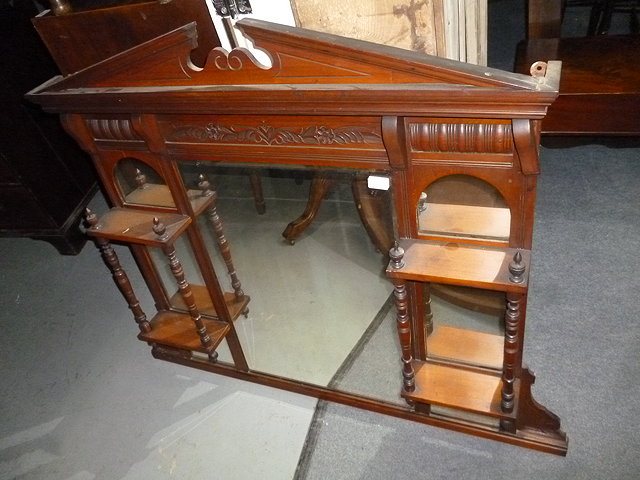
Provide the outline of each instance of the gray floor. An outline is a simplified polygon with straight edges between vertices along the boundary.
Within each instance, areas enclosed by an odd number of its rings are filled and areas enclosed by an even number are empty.
[[[539,375],[533,390],[537,400],[561,417],[563,428],[569,436],[569,452],[565,459],[332,404],[321,405],[312,436],[313,451],[307,455],[299,478],[388,479],[430,478],[627,479],[638,478],[640,438],[638,427],[640,384],[640,329],[638,322],[640,281],[638,277],[640,238],[640,149],[612,149],[600,146],[542,150],[542,176],[539,183],[526,343],[524,361]]]
[[[153,360],[147,347],[135,338],[136,326],[95,250],[90,244],[76,257],[61,257],[46,243],[24,239],[0,239],[2,266],[0,365],[0,478],[68,479],[230,478],[292,478],[316,400]],[[127,250],[117,249],[134,285],[142,285]],[[140,287],[137,291],[143,304],[151,301]]]

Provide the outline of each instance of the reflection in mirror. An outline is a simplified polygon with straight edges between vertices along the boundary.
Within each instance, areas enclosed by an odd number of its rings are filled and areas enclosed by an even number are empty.
[[[472,288],[438,284],[429,285],[431,301],[430,319],[427,324],[427,358],[445,362],[498,370],[502,368],[503,350],[503,318],[506,304],[505,293]],[[491,185],[478,178],[466,175],[451,175],[439,179],[428,186],[420,196],[417,210],[419,234],[425,235],[508,243],[510,230],[510,211],[502,195]]]
[[[207,308],[211,303],[204,287],[205,283],[201,276],[192,250],[185,236],[180,236],[173,245],[176,251],[176,255],[180,260],[185,275],[185,279],[189,284],[196,299],[197,305],[201,314],[207,314],[211,313]],[[149,252],[156,270],[160,278],[169,302],[173,309],[180,311],[186,312],[187,310],[183,300],[179,293],[178,287],[164,253],[158,248],[150,248]]]
[[[371,238],[361,219],[362,204],[372,201],[387,208],[390,200],[386,192],[378,192],[375,196],[356,182],[366,182],[366,178],[351,170],[262,167],[257,165],[201,164],[185,162],[180,166],[187,189],[194,188],[201,174],[206,174],[217,194],[217,208],[243,291],[250,298],[248,316],[238,316],[235,325],[245,355],[252,370],[402,404],[400,396],[401,378],[393,302],[389,299],[392,288],[384,273],[386,257],[376,246],[380,239]],[[202,215],[198,221],[222,288],[231,288],[231,278],[218,248],[215,232]],[[219,361],[232,362],[228,347],[223,343],[218,350]],[[256,191],[261,192],[262,209],[257,209]],[[319,184],[323,185],[322,195],[318,195]],[[292,230],[296,232],[292,242],[290,235]]]
[[[503,349],[503,318],[506,302],[504,293],[449,285],[431,284],[429,290],[431,301],[430,319],[427,323],[427,356],[432,360],[498,370],[502,367]],[[510,227],[510,211],[500,193],[491,185],[477,178],[466,175],[452,175],[441,178],[429,185],[419,196],[417,212],[419,234],[462,239],[485,240],[508,243]]]
[[[475,177],[464,175],[451,175],[440,179],[428,186],[422,193],[418,202],[417,214],[419,234],[463,238],[470,238],[504,242],[508,242],[509,237],[511,214],[503,197],[493,186]]]
[[[502,368],[504,339],[503,332],[503,319],[506,302],[504,293],[485,290],[432,284],[431,289],[432,296],[431,309],[433,326],[427,337],[427,354],[429,358],[460,364],[500,370]]]
[[[171,193],[160,175],[149,165],[137,159],[131,158],[124,158],[118,162],[115,171],[116,182],[127,205],[143,205],[173,208],[175,205]]]

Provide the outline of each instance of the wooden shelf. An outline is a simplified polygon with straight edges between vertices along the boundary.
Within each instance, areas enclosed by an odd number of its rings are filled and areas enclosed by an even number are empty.
[[[227,323],[213,319],[203,318],[206,329],[212,341],[212,345],[209,351],[203,347],[197,332],[193,321],[189,315],[171,311],[159,311],[150,322],[151,326],[151,331],[147,333],[139,333],[138,338],[143,341],[193,351],[208,353],[215,350],[229,331],[230,327]]]
[[[503,362],[504,336],[484,333],[445,326],[437,325],[427,339],[427,353],[430,358],[473,366],[483,367],[492,369],[501,370]]]
[[[219,316],[208,293],[206,286],[200,285],[191,285],[192,292],[198,309],[202,315],[216,320]],[[239,315],[248,310],[247,306],[251,298],[246,295],[240,299],[236,298],[234,293],[224,292],[223,294],[232,320],[235,321]],[[170,298],[170,303],[175,309],[182,310],[186,312],[187,308],[182,297],[178,291]]]
[[[496,247],[488,247],[451,242],[441,242],[422,240],[404,239],[399,242],[405,253],[403,258],[404,266],[398,269],[387,267],[387,274],[392,278],[398,278],[415,281],[432,282],[481,288],[492,290],[522,292],[526,292],[530,260],[530,251]],[[517,251],[521,252],[526,270],[523,282],[517,284],[509,281],[509,272],[508,267]]]
[[[458,237],[475,238],[505,242],[509,240],[511,216],[508,208],[461,205],[428,203],[425,210],[419,213],[418,223],[420,235],[427,235],[452,236]]]
[[[423,362],[414,361],[413,365],[416,372],[415,382],[416,386],[415,391],[402,394],[406,399],[421,404],[437,405],[500,418],[511,418],[512,415],[503,413],[501,409],[501,378],[496,374],[480,373],[462,369]]]
[[[116,207],[102,215],[97,225],[87,229],[87,233],[92,236],[104,238],[115,241],[157,246],[173,242],[187,227],[192,222],[188,216],[173,213],[155,212],[126,208]],[[161,240],[153,230],[154,218],[158,218],[166,227],[166,233]]]
[[[130,205],[137,205],[155,207],[169,208],[176,209],[175,203],[167,185],[147,183],[143,187],[137,188],[128,193],[125,198],[126,203]],[[195,215],[200,215],[204,210],[210,206],[213,200],[213,196],[203,196],[201,190],[187,190],[187,195]]]

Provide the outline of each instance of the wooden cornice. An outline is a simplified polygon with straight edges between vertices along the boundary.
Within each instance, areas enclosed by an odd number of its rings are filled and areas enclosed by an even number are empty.
[[[548,75],[526,76],[453,61],[396,48],[245,18],[240,25],[272,59],[271,67],[261,66],[248,50],[234,49],[229,53],[219,47],[211,51],[203,68],[196,67],[190,60],[190,53],[197,45],[195,24],[189,24],[65,77],[57,77],[28,93],[27,98],[53,112],[96,113],[247,113],[416,115],[426,112],[439,115],[467,116],[469,112],[489,118],[543,118],[548,106],[557,96],[557,75],[560,66],[550,66]]]
[[[397,48],[255,20],[245,19],[238,24],[256,41],[257,46],[267,53],[273,64],[269,66],[260,65],[248,49],[235,49],[229,52],[217,47],[210,52],[203,68],[195,67],[189,55],[197,46],[196,23],[186,25],[59,80],[49,87],[57,91],[87,88],[111,88],[176,87],[286,84],[290,85],[321,84],[441,84],[483,87],[498,87],[522,90],[551,90],[545,83],[536,78],[454,61]]]

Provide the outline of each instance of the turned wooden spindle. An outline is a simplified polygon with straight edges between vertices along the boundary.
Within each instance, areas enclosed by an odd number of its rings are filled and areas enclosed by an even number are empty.
[[[199,174],[198,186],[204,196],[213,198],[207,211],[207,215],[214,229],[219,250],[225,263],[229,275],[231,280],[231,283],[236,299],[242,299],[245,295],[241,287],[241,283],[238,278],[232,259],[231,251],[228,240],[226,238],[222,221],[217,211],[217,192],[211,188],[211,184],[204,174]]]
[[[184,270],[181,263],[178,259],[173,245],[164,243],[162,247],[163,252],[168,258],[171,271],[178,285],[180,294],[189,312],[190,316],[194,323],[202,345],[208,353],[209,359],[214,362],[218,356],[216,351],[212,349],[213,341],[207,332],[206,328],[196,304],[194,296],[190,285],[185,278]],[[167,235],[166,230],[166,226],[156,217],[153,218],[153,231],[157,235],[159,240],[164,241]]]
[[[394,298],[396,310],[396,323],[402,354],[401,358],[403,366],[402,370],[403,380],[403,392],[411,392],[415,390],[415,372],[413,366],[413,359],[411,351],[411,333],[408,309],[408,296],[406,288],[406,281],[399,279],[393,279],[394,291]]]
[[[111,244],[104,238],[98,236],[94,238],[96,245],[100,251],[104,262],[108,267],[117,286],[127,302],[129,308],[132,312],[135,320],[141,332],[147,333],[151,331],[151,327],[144,312],[141,307],[126,273],[121,266],[118,258]],[[88,208],[85,209],[85,219],[87,228],[99,230],[99,221],[96,215]]]
[[[411,392],[415,390],[415,373],[413,367],[413,360],[411,348],[411,333],[409,317],[408,300],[408,295],[405,281],[401,279],[393,279],[394,292],[394,299],[396,310],[396,323],[402,355],[401,358],[403,365],[402,371],[403,379],[403,392]],[[404,264],[403,259],[404,251],[396,241],[394,245],[390,250],[389,254],[391,261],[391,267],[395,269],[403,268]]]
[[[526,267],[523,261],[522,255],[520,251],[517,251],[514,256],[508,267],[510,273],[509,278],[510,282],[518,284],[523,282],[525,278]]]
[[[521,312],[520,311],[520,304],[524,295],[517,293],[513,293],[509,292],[507,295],[507,306],[505,314],[505,334],[503,364],[501,402],[501,408],[504,413],[512,413],[515,405],[515,392],[514,387],[516,376],[519,346],[519,332]]]
[[[429,283],[425,283],[423,288],[424,296],[424,331],[426,337],[433,333],[433,314],[431,304],[431,288]]]

